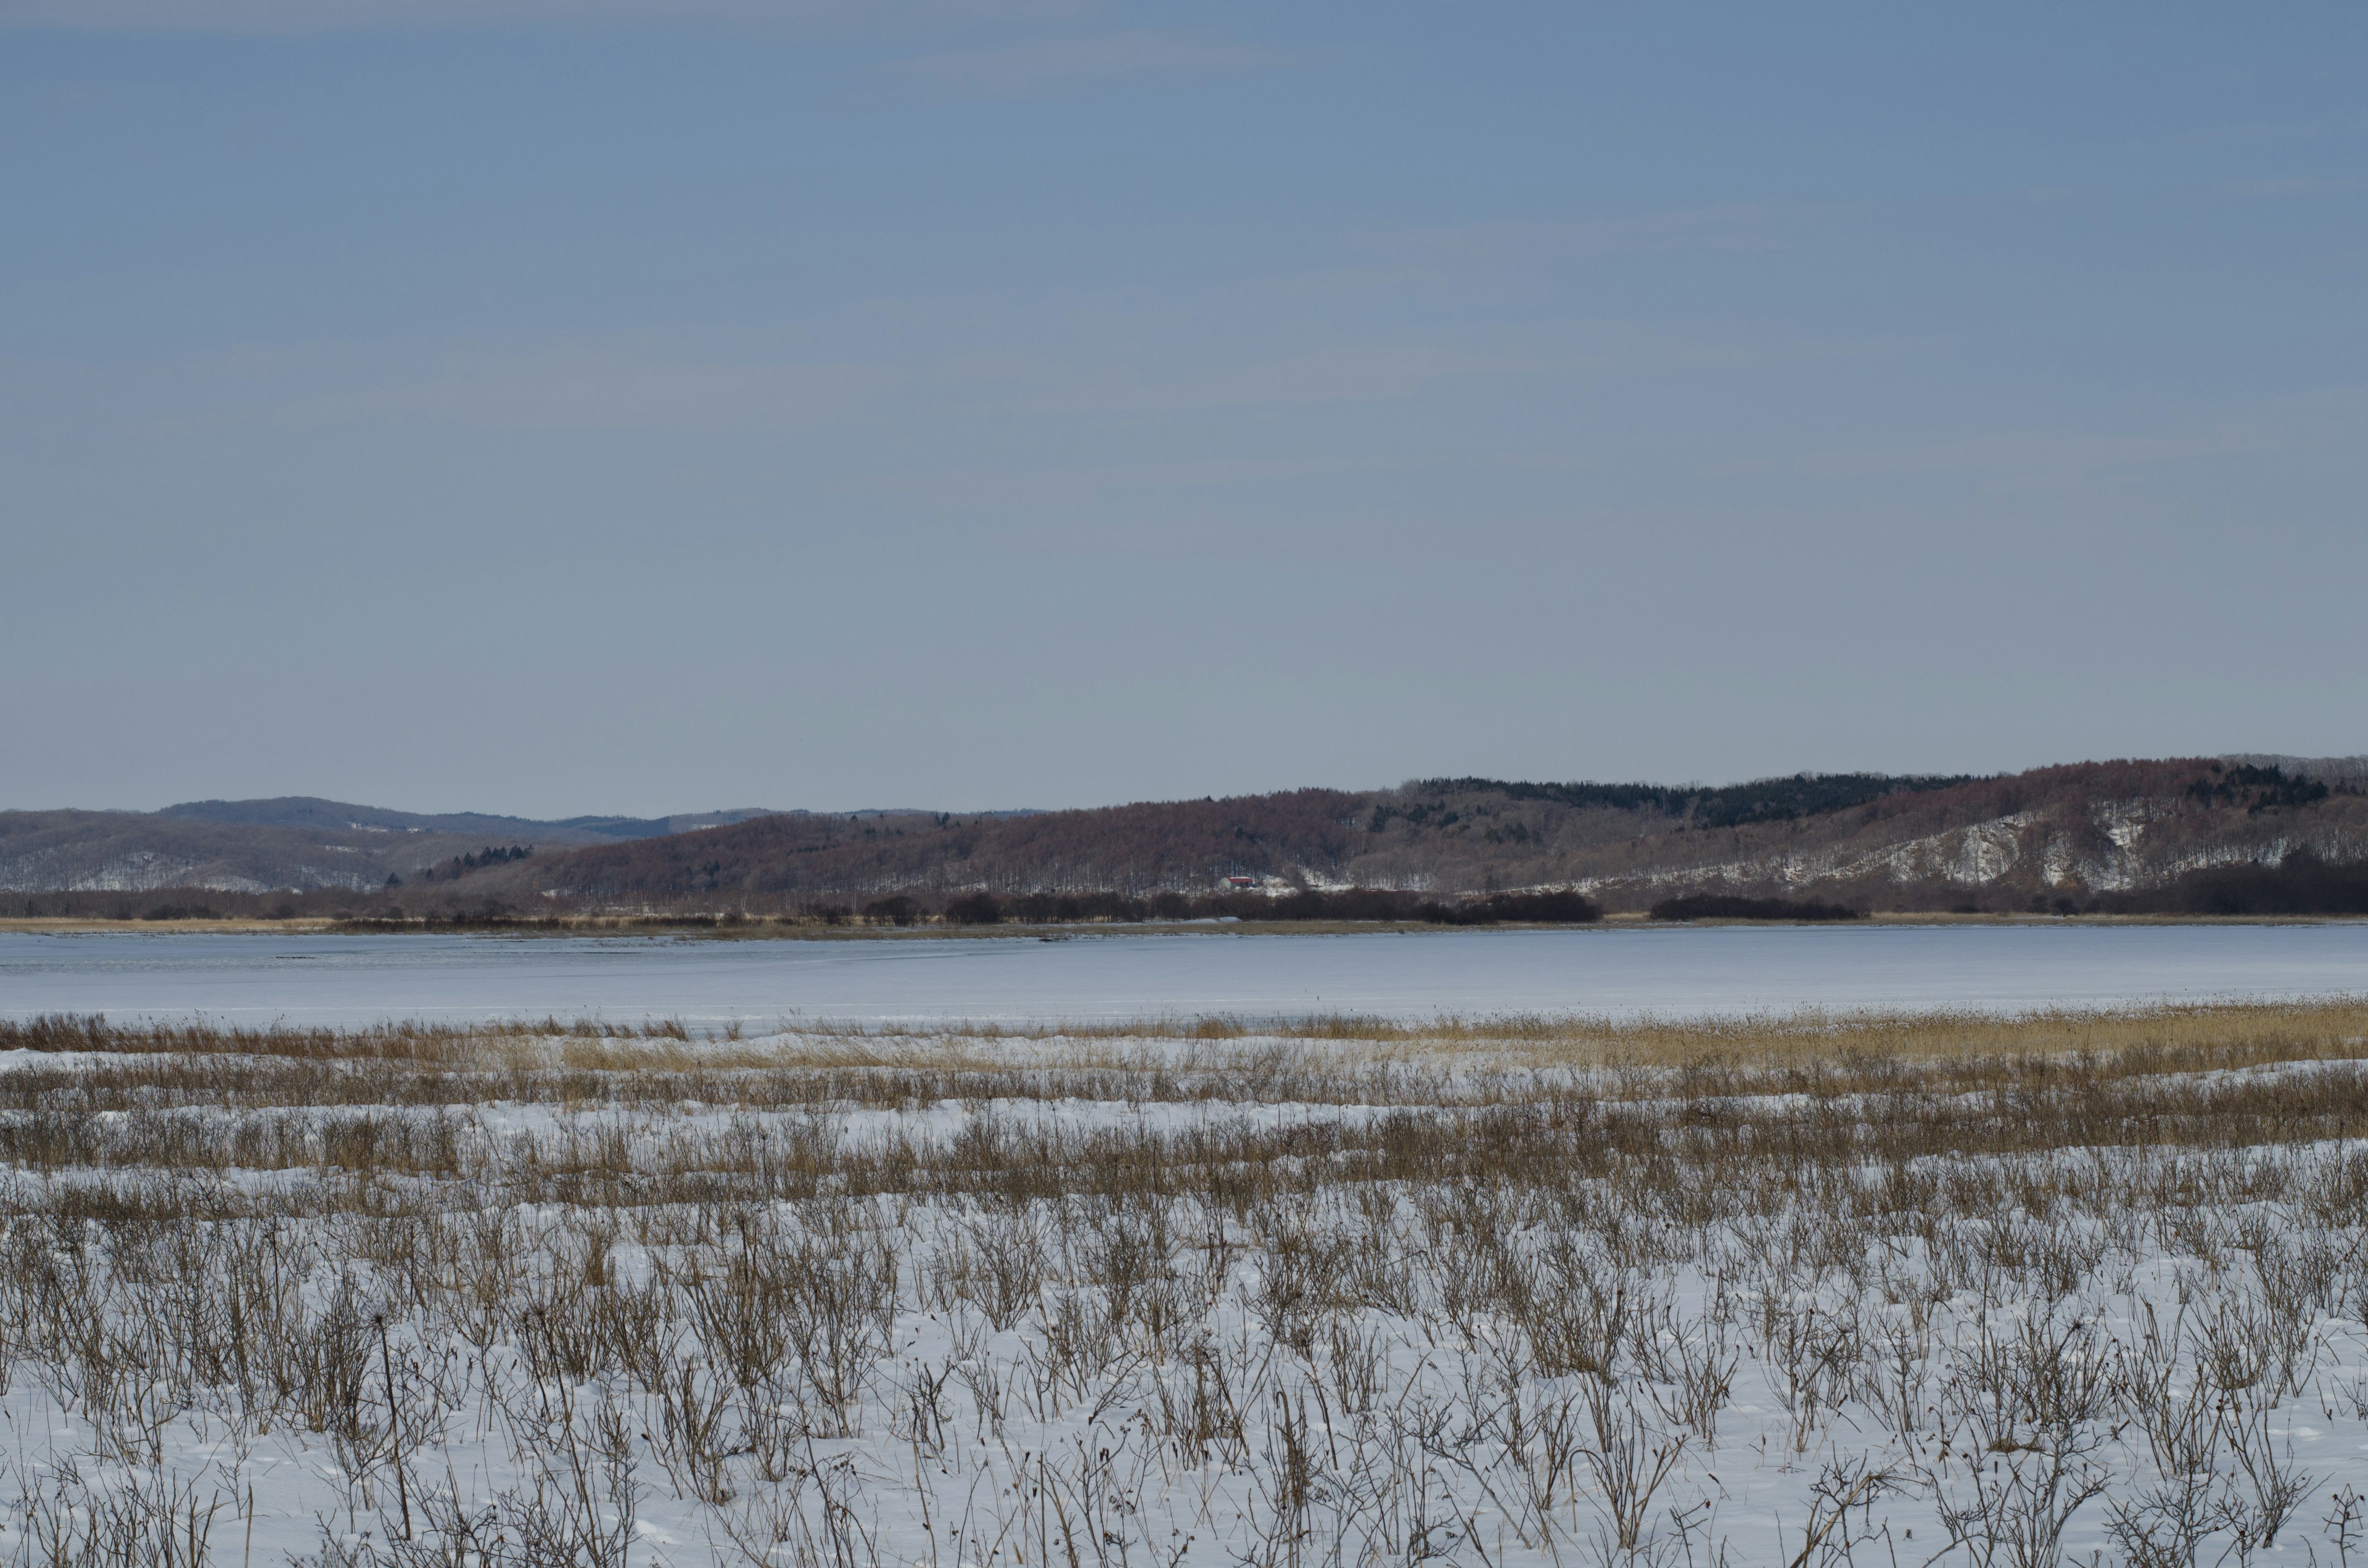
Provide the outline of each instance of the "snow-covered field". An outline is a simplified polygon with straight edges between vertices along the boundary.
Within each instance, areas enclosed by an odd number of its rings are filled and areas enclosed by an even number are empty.
[[[1265,1568],[1321,1564],[2368,1563],[2368,1005],[2323,1003],[1998,1018],[1934,1015],[1653,1025],[1533,1017],[1395,1026],[1320,1019],[1260,1034],[1218,1021],[1154,1029],[821,1028],[760,1038],[419,1026],[334,1032],[0,1023],[0,1562],[929,1564],[929,1568]]]

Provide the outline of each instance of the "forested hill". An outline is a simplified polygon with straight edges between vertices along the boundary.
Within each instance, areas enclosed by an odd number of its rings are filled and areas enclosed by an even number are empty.
[[[1261,796],[1139,804],[1013,816],[911,812],[857,816],[775,817],[665,840],[650,840],[575,852],[513,880],[569,897],[605,900],[655,898],[731,890],[772,895],[1082,890],[1144,894],[1164,891],[1201,892],[1223,887],[1229,877],[1299,879],[1326,885],[1352,879],[1355,859],[1376,835],[1365,824],[1380,794],[1305,790]]]
[[[1440,778],[1374,791],[1323,789],[1030,813],[783,812],[700,827],[700,819],[579,819],[553,824],[486,817],[412,818],[308,801],[201,804],[158,813],[0,813],[0,884],[9,915],[193,913],[474,916],[587,912],[832,914],[886,901],[926,914],[979,895],[1068,915],[1255,913],[1292,891],[1372,890],[1404,896],[1353,906],[1370,914],[1490,893],[1574,892],[1615,914],[1700,897],[1807,900],[1857,911],[2368,912],[2368,760],[2231,757],[2086,763],[1989,778],[1806,774],[1719,787]]]
[[[939,813],[771,817],[708,831],[546,856],[484,874],[482,892],[619,907],[729,903],[767,909],[901,894],[929,902],[958,893],[1222,893],[1245,878],[1255,890],[1375,888],[1448,895],[1520,889],[1577,889],[1614,911],[1700,891],[1827,897],[1870,908],[2017,910],[2145,900],[2172,886],[2316,865],[2340,869],[2368,860],[2368,800],[2357,763],[2200,758],[2078,764],[1993,778],[1804,775],[1715,788],[1439,778],[1372,792],[1315,790],[994,818]]]
[[[1512,801],[1548,801],[1580,811],[1601,809],[1634,812],[1683,821],[1693,826],[1724,827],[1832,813],[1901,792],[1923,792],[1971,782],[1974,776],[1899,776],[1851,772],[1847,774],[1804,774],[1719,787],[1630,784],[1514,782],[1474,778],[1415,781],[1399,793],[1439,795],[1497,794]]]

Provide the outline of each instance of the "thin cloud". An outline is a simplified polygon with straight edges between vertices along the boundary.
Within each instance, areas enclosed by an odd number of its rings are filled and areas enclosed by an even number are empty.
[[[1000,97],[1013,97],[1153,74],[1185,74],[1252,69],[1274,63],[1275,57],[1269,51],[1235,43],[1161,33],[1135,32],[1094,37],[1043,40],[1024,43],[936,53],[902,61],[894,68],[900,74],[962,90]]]
[[[1173,413],[1265,406],[1362,403],[1400,401],[1420,396],[1440,381],[1497,375],[1549,373],[1589,368],[1597,362],[1589,358],[1445,346],[1372,346],[1345,345],[1163,381],[1109,376],[1069,377],[1027,404],[1037,411],[1062,413],[1099,412]]]
[[[2276,450],[2289,444],[2286,440],[2258,430],[2226,429],[2178,436],[2098,435],[2030,430],[1994,432],[1934,442],[1804,455],[1795,464],[1802,472],[1827,477],[1873,478],[1985,473],[2021,480],[2061,480],[2100,470],[2148,466]]]
[[[357,398],[343,411],[348,417],[410,413],[486,429],[570,431],[782,432],[845,423],[902,380],[891,368],[844,364],[730,364],[645,362],[602,354],[483,366],[443,379]]]
[[[1447,226],[1366,234],[1356,243],[1367,252],[1424,259],[1462,261],[1547,259],[1620,254],[1700,250],[1758,250],[1773,248],[1777,243],[1769,233],[1770,210],[1758,204],[1729,204],[1557,222],[1508,222]]]
[[[2305,176],[2292,176],[2226,185],[2220,187],[2223,195],[2238,199],[2269,199],[2334,196],[2351,196],[2368,192],[2368,182],[2355,179],[2330,179]]]
[[[729,360],[700,352],[698,346],[659,344],[447,346],[424,350],[336,345],[253,350],[104,367],[0,358],[0,410],[26,418],[62,408],[85,425],[104,411],[147,429],[306,428],[414,420],[484,430],[561,432],[789,432],[860,422],[883,399],[917,379],[956,380],[962,369],[823,360]]]
[[[484,25],[567,26],[666,23],[813,27],[879,26],[1048,19],[1076,14],[1078,0],[0,0],[0,28],[43,28],[107,31],[298,33]]]

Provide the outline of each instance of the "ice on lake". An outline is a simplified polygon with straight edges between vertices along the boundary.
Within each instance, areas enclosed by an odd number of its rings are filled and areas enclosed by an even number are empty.
[[[1239,937],[1215,933],[961,939],[791,940],[118,933],[0,936],[0,1016],[100,1012],[117,1019],[202,1016],[227,1022],[348,1025],[393,1018],[448,1020],[529,1017],[679,1018],[689,1024],[800,1019],[1053,1021],[1214,1014],[1268,1016],[1348,1012],[1403,1017],[1519,1012],[1680,1017],[1806,1009],[2021,1009],[2368,992],[2368,924],[2305,926],[1720,927]]]

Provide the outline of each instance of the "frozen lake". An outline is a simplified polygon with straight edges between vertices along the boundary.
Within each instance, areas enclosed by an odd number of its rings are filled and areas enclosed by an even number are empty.
[[[1285,1015],[1338,1011],[1410,1017],[1519,1011],[1678,1016],[1799,1009],[2092,1006],[2148,1000],[2265,997],[2368,992],[2368,924],[2277,926],[1744,927],[1238,937],[1216,934],[1037,938],[810,941],[107,933],[66,936],[0,934],[0,1016],[99,1012],[118,1019],[204,1016],[236,1023],[354,1024],[394,1018],[673,1017],[693,1024],[810,1019],[1082,1019],[1212,1013]]]

